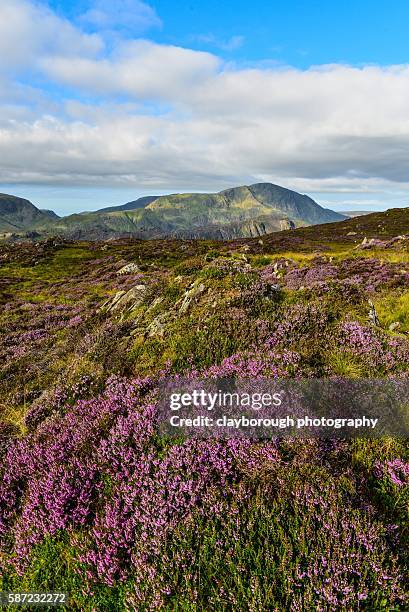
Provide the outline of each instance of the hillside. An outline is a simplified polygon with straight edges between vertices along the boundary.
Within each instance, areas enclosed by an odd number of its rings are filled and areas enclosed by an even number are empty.
[[[348,219],[341,222],[324,224],[317,226],[306,227],[295,230],[269,234],[260,240],[251,239],[234,241],[234,245],[244,245],[253,252],[262,252],[267,251],[277,252],[285,250],[299,249],[303,251],[308,251],[320,249],[328,249],[335,245],[349,247],[358,246],[365,238],[385,241],[409,234],[409,207],[407,208],[397,208]]]
[[[144,208],[153,201],[157,199],[160,196],[145,196],[129,202],[122,205],[116,206],[107,207],[100,209],[95,212],[99,213],[103,213],[124,211],[133,210],[137,209]]]
[[[28,200],[10,195],[4,194],[0,194],[0,232],[20,232],[34,229],[40,225],[45,226],[59,217],[53,211],[42,211],[37,208]]]
[[[409,463],[407,432],[392,439],[384,431],[353,434],[337,429],[321,436],[275,429],[256,440],[250,434],[203,437],[180,430],[173,435],[162,434],[158,397],[170,380],[179,391],[182,379],[220,382],[222,388],[234,379],[252,381],[251,391],[259,392],[261,380],[273,385],[320,378],[334,382],[349,400],[349,382],[368,379],[372,389],[386,389],[398,380],[402,411],[407,407],[409,362],[409,238],[409,209],[396,209],[362,218],[233,241],[124,239],[93,242],[54,240],[0,244],[0,591],[68,592],[72,611],[173,610],[318,610],[407,611],[407,546]],[[338,394],[324,408],[332,417]],[[399,421],[398,413],[382,421],[387,426]],[[358,247],[366,236],[368,248]]]
[[[243,237],[261,236],[270,232],[346,219],[343,215],[323,208],[309,197],[281,187],[267,183],[237,187],[216,193],[196,193],[174,194],[157,197],[145,197],[119,207],[112,207],[92,213],[77,214],[66,217],[47,227],[48,230],[64,234],[75,239],[100,239],[130,235],[140,238],[159,238],[172,237],[190,239],[200,238],[219,239],[229,239]]]

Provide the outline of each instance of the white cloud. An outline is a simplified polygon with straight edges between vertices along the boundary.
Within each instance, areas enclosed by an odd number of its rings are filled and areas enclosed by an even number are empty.
[[[91,185],[133,185],[139,189],[211,189],[238,183],[270,180],[305,191],[338,192],[378,192],[395,187],[401,191],[409,188],[409,66],[377,67],[321,66],[302,71],[289,67],[258,66],[250,69],[223,63],[217,55],[143,40],[121,41],[108,55],[100,36],[88,36],[41,5],[21,0],[2,0],[0,7],[0,66],[17,69],[30,65],[32,72],[49,84],[69,86],[75,93],[73,100],[62,100],[60,105],[40,91],[5,81],[0,77],[0,183],[20,182]],[[15,40],[22,41],[17,50]],[[93,104],[85,99],[98,99]]]
[[[214,55],[174,46],[160,45],[144,40],[138,40],[120,44],[111,58],[101,60],[84,58],[79,59],[74,63],[68,58],[54,55],[44,59],[41,64],[44,71],[54,80],[80,89],[87,92],[107,95],[126,94],[138,99],[147,99],[158,98],[170,100],[183,99],[187,90],[195,90],[216,73],[220,62]]]
[[[10,72],[14,69],[35,66],[39,58],[45,55],[49,56],[55,54],[71,57],[79,55],[92,57],[102,49],[103,45],[101,38],[97,34],[88,35],[75,28],[71,23],[58,17],[44,5],[31,2],[27,0],[1,0],[0,5],[0,69]]]
[[[152,27],[162,27],[162,22],[154,9],[146,3],[139,0],[117,0],[114,2],[111,0],[94,0],[91,4],[90,8],[79,18],[84,22],[103,30],[110,30],[116,27],[121,27],[135,31],[141,32]]]

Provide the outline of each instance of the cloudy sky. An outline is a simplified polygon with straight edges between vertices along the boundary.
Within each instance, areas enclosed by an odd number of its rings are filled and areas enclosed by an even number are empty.
[[[409,205],[409,3],[405,0],[344,0],[341,4],[320,0],[241,1],[223,3],[219,0],[158,0],[150,4],[137,0],[0,0],[0,191],[27,197],[42,208],[52,208],[61,214],[123,203],[140,195],[182,191],[219,190],[237,184],[271,181],[310,194],[324,205],[340,210],[362,209],[367,210]]]

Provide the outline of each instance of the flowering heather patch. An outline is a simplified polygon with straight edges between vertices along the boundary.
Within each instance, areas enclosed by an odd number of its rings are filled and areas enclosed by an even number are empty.
[[[204,375],[215,378],[226,377],[232,377],[243,378],[248,377],[252,379],[265,377],[272,378],[285,378],[292,374],[296,374],[301,375],[303,372],[300,364],[301,358],[297,352],[285,350],[279,353],[267,349],[250,351],[245,354],[235,354],[224,359],[220,365],[215,365],[205,370]]]
[[[317,302],[295,304],[287,309],[285,316],[281,320],[277,322],[273,333],[266,343],[268,347],[296,345],[297,342],[324,339],[329,333],[328,327],[331,322],[331,315]]]
[[[44,391],[31,405],[24,419],[26,426],[30,429],[34,429],[39,423],[47,418],[53,413],[59,413],[77,400],[93,396],[98,389],[98,383],[90,376],[81,376],[75,383],[69,386],[61,387],[57,387]]]
[[[394,459],[385,463],[377,462],[375,469],[375,473],[378,478],[386,477],[395,485],[399,487],[403,487],[404,486],[409,487],[409,462],[404,462],[399,459]]]
[[[112,587],[118,582],[134,580],[127,596],[137,608],[147,602],[164,605],[179,593],[180,587],[172,569],[177,559],[186,570],[182,588],[193,606],[200,603],[203,594],[191,590],[200,569],[190,547],[182,544],[197,537],[197,528],[192,532],[193,524],[201,525],[202,535],[195,546],[208,547],[222,571],[227,558],[242,568],[237,576],[233,572],[209,588],[215,605],[226,597],[240,597],[236,589],[225,589],[234,580],[250,580],[247,555],[248,537],[266,537],[261,569],[268,574],[278,564],[277,537],[286,560],[269,595],[259,583],[252,596],[262,607],[271,598],[281,606],[295,596],[300,605],[357,605],[358,601],[377,601],[386,597],[390,603],[403,604],[405,598],[403,584],[383,526],[367,513],[353,509],[354,501],[346,495],[339,511],[340,497],[336,484],[327,475],[328,485],[293,484],[294,470],[279,442],[254,443],[249,440],[203,441],[192,440],[163,447],[155,437],[155,406],[152,395],[153,383],[150,379],[130,381],[112,378],[103,394],[93,400],[83,400],[40,423],[35,431],[6,449],[1,469],[0,508],[0,534],[3,556],[3,571],[24,572],[38,546],[48,537],[56,537],[65,530],[75,553],[77,571],[84,572],[90,585],[102,583]],[[286,541],[282,534],[283,528],[293,530],[295,541]],[[311,465],[319,465],[312,446],[309,461]],[[209,537],[217,524],[219,529],[216,541]],[[286,501],[277,505],[277,493]],[[266,520],[270,525],[271,532],[266,531]]]
[[[338,337],[341,350],[346,352],[367,362],[372,369],[386,373],[390,373],[401,370],[408,370],[409,366],[409,340],[405,338],[394,338],[387,335],[380,330],[367,325],[365,326],[355,321],[346,321],[339,326],[339,333]]]
[[[264,483],[264,494],[260,489],[257,505],[252,505],[252,488],[238,490],[236,497],[238,505],[231,507],[222,502],[204,517],[197,513],[188,528],[175,534],[161,549],[161,556],[152,556],[150,560],[149,575],[137,583],[126,599],[136,610],[148,602],[151,609],[159,609],[181,598],[195,608],[217,609],[222,605],[241,610],[244,600],[248,609],[261,610],[271,606],[275,609],[377,609],[383,599],[398,606],[404,602],[405,595],[396,572],[394,559],[379,575],[379,552],[387,553],[387,540],[383,528],[364,513],[348,507],[345,499],[329,486],[318,488],[304,485],[298,480],[298,491],[289,493],[275,483]],[[249,580],[245,572],[251,562],[254,572]],[[203,589],[198,590],[190,585],[201,584]],[[278,492],[281,496],[281,503],[274,500]],[[252,555],[255,546],[258,554]]]
[[[220,275],[230,275],[240,273],[245,273],[251,271],[251,265],[244,260],[233,259],[222,257],[217,257],[206,266],[205,269],[220,272]]]
[[[66,325],[69,328],[75,327],[83,322],[81,315],[76,315],[68,320]]]
[[[108,244],[43,246],[7,247],[0,265],[7,293],[0,302],[0,590],[68,590],[73,610],[407,610],[405,541],[407,531],[408,449],[405,440],[326,441],[317,439],[230,440],[169,438],[157,434],[157,390],[165,377],[270,378],[333,376],[341,367],[364,376],[408,376],[409,342],[406,334],[387,330],[393,314],[384,328],[368,323],[368,296],[382,290],[382,299],[405,294],[406,263],[396,264],[356,256],[352,249],[346,258],[316,257],[303,266],[304,255],[254,260],[228,245],[189,241],[120,241]],[[147,287],[143,300],[112,312],[100,307],[117,294],[141,284]],[[136,263],[140,272],[117,275],[126,263]],[[194,300],[188,292],[200,285]]]
[[[285,275],[283,280],[286,286],[291,289],[298,289],[302,287],[328,288],[329,282],[335,282],[341,286],[354,284],[361,287],[366,291],[371,293],[381,288],[390,288],[407,287],[409,282],[409,271],[404,269],[401,265],[383,262],[372,258],[357,258],[345,259],[336,264],[319,258],[312,261],[308,266],[292,268]]]
[[[6,307],[0,308],[0,372],[2,376],[0,388],[4,386],[4,393],[6,393],[8,385],[13,382],[14,373],[19,372],[21,376],[24,371],[23,386],[36,379],[43,364],[45,368],[49,367],[47,363],[52,352],[57,350],[54,347],[59,335],[82,324],[86,315],[79,313],[84,311],[81,305],[71,306],[60,304],[21,302],[12,310]]]

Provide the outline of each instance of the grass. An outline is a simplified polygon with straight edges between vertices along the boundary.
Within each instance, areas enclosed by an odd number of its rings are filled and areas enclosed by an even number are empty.
[[[381,323],[383,327],[387,328],[392,324],[398,322],[400,326],[395,330],[400,333],[405,332],[409,332],[409,295],[408,291],[403,293],[390,293],[375,299],[374,304]]]
[[[340,351],[334,350],[328,353],[327,362],[333,373],[338,376],[355,379],[362,378],[366,372],[365,364]]]

